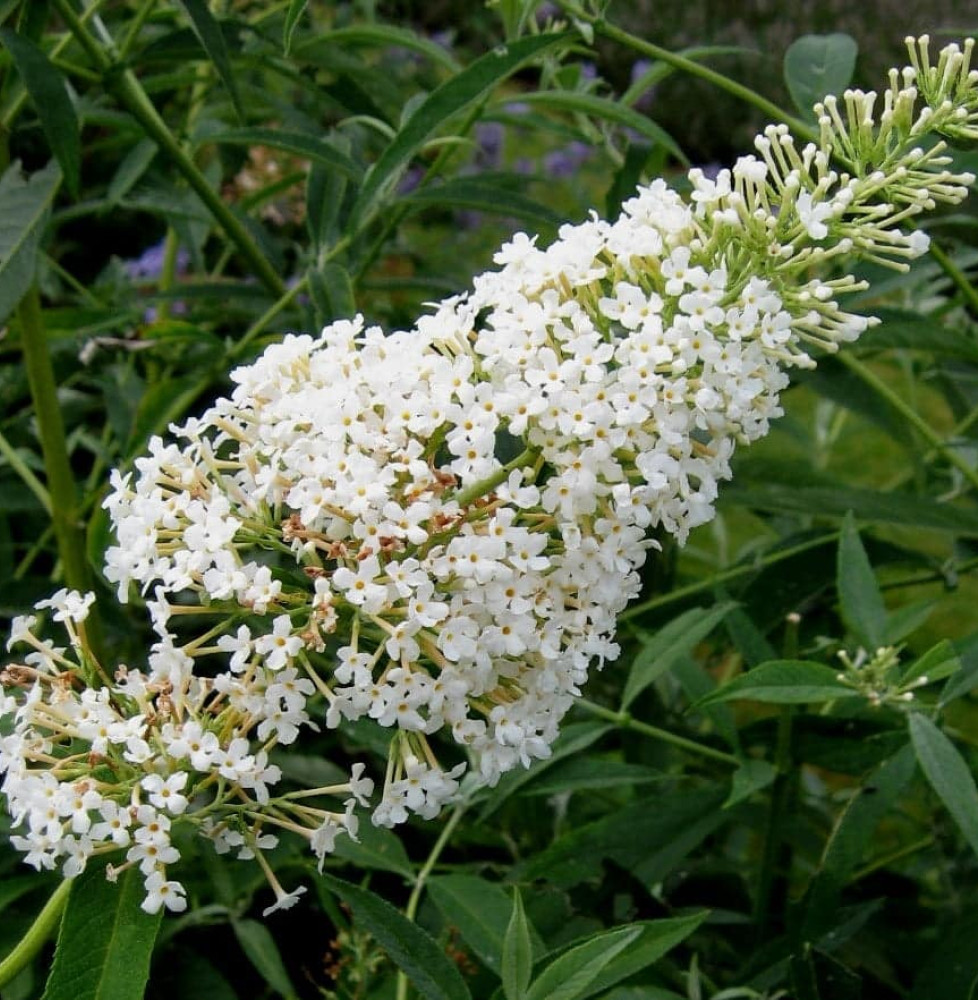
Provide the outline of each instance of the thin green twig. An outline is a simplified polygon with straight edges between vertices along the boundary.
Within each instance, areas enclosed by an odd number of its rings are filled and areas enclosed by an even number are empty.
[[[557,0],[557,5],[567,14],[578,21],[590,24],[596,33],[636,51],[649,58],[660,60],[690,75],[704,80],[761,111],[774,120],[784,122],[799,136],[811,141],[818,141],[818,132],[809,125],[746,86],[685,56],[670,51],[607,22],[601,17],[588,12],[569,0]]]
[[[955,286],[971,308],[978,313],[978,291],[963,272],[955,263],[952,258],[939,247],[932,238],[929,249],[931,255]]]
[[[978,471],[960,454],[946,443],[938,432],[933,429],[901,396],[865,364],[846,351],[837,354],[838,360],[895,409],[921,436],[925,441],[947,461],[956,467],[973,488],[978,489]]]
[[[22,351],[36,417],[46,475],[52,517],[65,585],[82,593],[89,589],[90,578],[80,524],[74,475],[70,465],[63,422],[57,398],[57,389],[43,319],[38,290],[34,285],[25,294],[18,308]]]
[[[741,762],[736,756],[641,721],[634,718],[628,711],[617,711],[605,707],[584,698],[579,698],[574,704],[583,710],[597,717],[613,723],[622,728],[628,729],[694,754],[724,763],[730,766],[739,767]]]
[[[106,86],[141,125],[145,132],[169,158],[201,200],[258,277],[274,296],[279,297],[286,293],[286,288],[282,278],[261,251],[245,226],[223,201],[162,119],[134,73],[117,62],[90,33],[69,0],[54,0],[55,6],[74,36],[87,53],[99,72]]]
[[[750,563],[728,569],[698,582],[674,589],[669,592],[631,606],[619,614],[618,621],[626,621],[685,600],[702,593],[711,591],[720,585],[756,572],[814,549],[838,541],[839,531],[833,531],[810,540],[760,557]]]
[[[415,880],[405,911],[406,918],[412,922],[415,918],[419,904],[428,880],[444,849],[447,845],[467,808],[467,803],[463,801],[458,804],[452,812]],[[408,990],[408,980],[405,972],[398,970],[396,1000],[407,1000]]]
[[[0,452],[14,471],[37,498],[49,516],[52,512],[51,500],[50,495],[44,486],[38,479],[3,434],[0,431]]]
[[[0,988],[4,987],[28,965],[55,931],[68,899],[72,881],[65,878],[53,893],[27,932],[0,964]]]

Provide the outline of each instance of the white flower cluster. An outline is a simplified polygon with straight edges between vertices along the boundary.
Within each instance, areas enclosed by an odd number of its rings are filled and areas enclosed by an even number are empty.
[[[123,862],[108,869],[111,878],[133,865],[143,874],[147,894],[143,906],[148,912],[186,908],[183,885],[167,878],[167,866],[180,859],[171,837],[171,824],[184,819],[212,839],[219,853],[235,850],[242,859],[259,856],[278,841],[262,827],[287,828],[305,836],[321,862],[341,831],[356,836],[356,804],[366,804],[374,786],[361,763],[353,765],[349,778],[331,786],[278,796],[269,814],[270,788],[280,781],[281,771],[267,756],[275,743],[290,744],[300,723],[309,721],[302,708],[313,686],[290,669],[252,679],[248,703],[235,702],[222,678],[193,673],[190,654],[171,645],[173,637],[160,628],[146,671],[119,668],[111,679],[93,657],[84,629],[93,597],[63,590],[37,605],[39,610],[51,609],[67,633],[68,647],[35,637],[36,616],[17,618],[7,648],[21,643],[32,648],[21,663],[8,666],[0,675],[5,687],[24,690],[24,696],[3,695],[0,715],[13,721],[13,730],[0,737],[0,773],[4,774],[2,788],[15,826],[24,829],[11,840],[34,868],[51,870],[60,864],[66,878],[80,874],[91,856],[123,854]],[[294,899],[270,876],[277,899],[267,912],[290,905]],[[313,795],[339,800],[330,808],[312,807],[303,800]]]
[[[615,617],[638,592],[651,528],[660,527],[680,539],[709,518],[736,444],[765,435],[792,365],[812,365],[808,345],[831,348],[856,337],[870,322],[839,307],[838,295],[862,287],[851,276],[821,281],[812,266],[852,253],[898,265],[926,250],[926,239],[898,224],[937,201],[960,201],[973,177],[948,173],[944,146],[916,149],[919,134],[961,117],[942,104],[914,115],[913,69],[894,76],[877,132],[871,128],[874,95],[847,93],[847,123],[830,100],[820,107],[822,140],[799,151],[783,127],[770,127],[750,155],[711,181],[694,169],[689,202],[658,180],[625,203],[619,219],[565,226],[546,250],[520,233],[494,258],[499,269],[476,278],[472,293],[443,302],[413,330],[388,335],[358,319],[333,323],[318,337],[290,336],[232,375],[234,392],[151,446],[132,474],[114,474],[107,506],[119,541],[107,552],[106,573],[125,602],[134,584],[146,596],[156,637],[144,670],[121,669],[108,678],[83,641],[87,599],[62,593],[54,603],[72,641],[68,653],[41,641],[22,620],[11,637],[34,651],[3,678],[23,692],[2,703],[15,725],[0,744],[3,785],[28,862],[76,874],[90,855],[119,849],[146,875],[147,909],[185,905],[165,867],[177,858],[167,831],[175,817],[192,822],[220,848],[258,859],[284,907],[296,897],[280,888],[263,857],[273,827],[301,833],[322,861],[340,831],[352,834],[372,788],[360,764],[337,786],[277,795],[280,772],[267,755],[314,725],[310,698],[322,701],[327,728],[368,719],[391,731],[389,761],[372,822],[392,827],[412,814],[432,818],[456,793],[469,760],[484,783],[546,755],[592,664],[616,658]],[[342,799],[343,809],[308,806],[313,795]]]

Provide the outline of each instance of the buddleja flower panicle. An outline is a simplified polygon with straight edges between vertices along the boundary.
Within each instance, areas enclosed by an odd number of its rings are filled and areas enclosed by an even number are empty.
[[[145,875],[147,909],[185,907],[183,888],[167,876],[178,856],[170,831],[174,824],[193,825],[219,849],[258,860],[282,909],[299,896],[280,887],[264,856],[283,829],[303,836],[322,865],[340,835],[355,836],[364,808],[378,826],[434,816],[457,795],[465,771],[489,785],[511,769],[545,757],[591,668],[617,659],[616,617],[637,594],[653,527],[679,539],[709,519],[736,447],[766,435],[793,367],[812,367],[816,353],[855,339],[873,320],[841,309],[839,298],[867,286],[850,275],[823,279],[818,270],[854,255],[900,268],[927,249],[926,235],[902,228],[918,211],[963,199],[973,176],[951,173],[945,146],[917,147],[928,129],[961,135],[975,98],[969,47],[937,64],[893,73],[876,123],[876,95],[852,92],[819,105],[819,141],[799,148],[784,126],[768,127],[750,154],[712,180],[693,169],[688,202],[660,179],[638,189],[616,220],[565,225],[546,249],[522,232],[503,246],[469,293],[445,300],[411,330],[387,334],[358,318],[330,323],[318,337],[291,334],[231,374],[233,393],[149,445],[131,473],[113,473],[106,503],[117,541],[106,554],[106,575],[125,602],[135,586],[145,598],[155,639],[139,668],[98,664],[83,633],[90,597],[62,592],[40,605],[66,626],[68,648],[36,638],[33,618],[16,621],[11,642],[32,647],[22,663],[7,668],[1,713],[14,721],[0,743],[3,788],[27,862],[75,876],[93,854],[118,854]],[[321,788],[286,792],[272,751],[287,752],[305,730],[363,721],[390,731],[387,766],[377,798],[361,763]],[[919,110],[914,78],[935,102]]]

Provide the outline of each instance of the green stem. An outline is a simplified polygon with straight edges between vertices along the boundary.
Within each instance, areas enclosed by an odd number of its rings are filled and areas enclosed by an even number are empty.
[[[228,353],[229,359],[238,358],[243,354],[254,338],[260,334],[286,309],[291,305],[294,301],[307,287],[307,276],[304,275],[296,284],[270,306],[268,310],[253,323],[239,340],[235,342]]]
[[[809,125],[744,85],[685,56],[670,51],[608,23],[600,16],[591,14],[569,0],[557,0],[558,6],[574,19],[593,25],[594,31],[606,38],[630,48],[650,58],[662,61],[688,74],[710,83],[759,110],[770,118],[786,123],[795,134],[809,141],[818,141],[819,133]]]
[[[36,416],[51,505],[51,514],[65,583],[69,588],[84,592],[90,589],[90,579],[79,517],[74,476],[70,465],[63,422],[57,398],[57,389],[45,331],[37,286],[32,286],[25,294],[18,308],[23,357]]]
[[[170,226],[166,233],[164,244],[163,262],[160,276],[159,287],[159,292],[171,292],[175,281],[178,250],[178,238],[175,230]],[[164,297],[159,303],[157,315],[159,320],[164,321],[169,318],[172,303],[169,298]]]
[[[156,0],[145,0],[132,18],[127,28],[120,47],[120,58],[126,59],[146,20],[156,4]]]
[[[850,879],[850,884],[862,879],[875,872],[929,847],[933,846],[936,842],[936,838],[932,835],[928,835],[918,840],[894,850],[883,856],[870,862],[853,873]]]
[[[867,366],[844,350],[837,355],[839,361],[844,365],[891,405],[923,437],[925,441],[947,461],[956,467],[973,488],[978,489],[978,470],[971,466],[965,458],[946,444],[942,438],[906,401]]]
[[[967,277],[947,254],[932,239],[929,248],[929,252],[958,290],[972,310],[978,313],[978,289],[969,281]]]
[[[700,756],[721,762],[733,767],[739,767],[741,762],[736,756],[643,722],[634,718],[626,711],[616,711],[602,706],[583,698],[578,698],[575,704],[586,712],[610,722],[624,729],[628,729]]]
[[[759,571],[838,540],[840,532],[834,531],[791,547],[783,549],[762,557],[750,563],[723,571],[701,581],[671,590],[670,592],[631,606],[618,615],[619,622],[626,621],[685,600],[698,594],[711,591],[719,585]]]
[[[140,124],[146,133],[171,160],[269,291],[278,298],[286,293],[286,287],[280,276],[263,254],[245,226],[222,200],[167,126],[132,71],[124,68],[112,58],[92,36],[72,7],[70,0],[54,0],[55,5],[74,36],[86,51],[99,71],[107,87]]]
[[[420,901],[427,881],[462,817],[467,807],[467,803],[463,802],[457,805],[446,823],[423,866],[417,876],[405,910],[405,915],[409,921],[414,921]],[[408,990],[408,981],[404,971],[398,970],[396,1000],[407,1000]]]
[[[407,206],[396,207],[386,215],[379,233],[356,267],[354,278],[358,279],[363,276],[376,259],[391,233],[395,231],[409,211]],[[425,172],[418,185],[419,189],[426,187],[442,173],[456,151],[456,147],[449,145],[441,149],[432,164]],[[480,117],[484,109],[484,101],[469,112],[457,133],[459,137],[466,135]]]
[[[784,839],[784,820],[789,815],[797,783],[797,774],[793,771],[791,748],[793,721],[793,706],[786,705],[781,708],[778,720],[775,757],[776,777],[773,783],[755,906],[755,930],[757,943],[765,942],[773,910],[781,911],[787,900],[788,881],[787,872],[790,861],[790,849]]]
[[[72,883],[71,880],[65,879],[54,892],[24,936],[0,964],[0,988],[4,987],[29,964],[54,932],[66,904]]]
[[[486,495],[507,480],[512,471],[533,464],[538,454],[537,450],[533,448],[527,448],[524,452],[489,476],[457,492],[453,498],[462,508],[475,500]]]

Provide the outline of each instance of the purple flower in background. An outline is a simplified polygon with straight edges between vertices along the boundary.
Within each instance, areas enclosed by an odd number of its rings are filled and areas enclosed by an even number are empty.
[[[630,79],[630,85],[636,84],[648,71],[652,65],[652,61],[647,59],[637,59],[632,67]],[[656,88],[653,86],[643,92],[636,100],[634,106],[639,109],[646,110],[651,106]]]
[[[546,0],[537,7],[535,14],[538,21],[545,21],[546,19],[556,17],[559,13],[559,9],[556,4],[549,0]]]
[[[479,122],[475,128],[475,137],[478,147],[476,159],[478,166],[485,169],[495,169],[500,166],[505,132],[502,125],[497,122]]]
[[[450,28],[431,33],[429,37],[434,42],[445,49],[451,51],[455,35],[455,31]]]
[[[404,173],[397,187],[398,194],[405,195],[414,191],[419,185],[421,180],[424,175],[424,169],[416,165],[408,168]]]
[[[122,261],[124,271],[129,279],[134,282],[158,280],[162,276],[165,256],[165,239],[146,249],[139,257]],[[178,247],[175,260],[175,273],[179,275],[186,273],[190,263],[190,253],[184,248]],[[188,314],[187,303],[178,299],[170,303],[169,312],[171,316],[180,316]],[[155,322],[159,315],[158,306],[150,305],[144,310],[143,318],[146,323]]]
[[[127,275],[131,280],[150,279],[157,279],[162,275],[165,252],[165,240],[162,240],[148,248],[137,258],[127,259],[122,262]],[[181,274],[185,273],[190,263],[190,256],[188,250],[179,247],[176,257],[176,273]]]
[[[592,149],[589,145],[575,140],[565,147],[548,153],[544,159],[544,167],[547,173],[553,178],[565,178],[573,175],[591,156]]]

